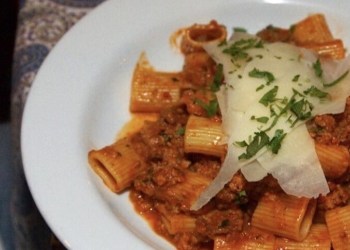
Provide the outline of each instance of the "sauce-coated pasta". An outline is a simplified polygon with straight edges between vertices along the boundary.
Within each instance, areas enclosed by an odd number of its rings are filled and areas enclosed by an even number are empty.
[[[184,57],[183,69],[178,72],[160,72],[152,67],[145,54],[141,55],[134,72],[131,90],[130,110],[137,116],[137,112],[158,113],[151,120],[145,119],[143,125],[119,139],[113,144],[100,149],[91,150],[88,157],[91,167],[111,191],[119,193],[128,190],[136,211],[148,220],[155,231],[167,239],[178,249],[350,249],[350,186],[350,128],[350,78],[348,74],[350,66],[342,40],[333,36],[323,14],[313,14],[287,28],[280,28],[270,25],[253,35],[237,29],[230,38],[225,26],[212,21],[207,24],[197,24],[181,29],[171,38],[178,46]]]

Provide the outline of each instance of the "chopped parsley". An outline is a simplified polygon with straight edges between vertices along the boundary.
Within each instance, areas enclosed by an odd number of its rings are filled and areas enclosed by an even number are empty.
[[[238,32],[247,33],[247,30],[245,28],[239,27],[234,27],[233,30],[234,32]]]
[[[235,143],[237,146],[244,147],[248,146],[248,143],[245,141],[236,141]]]
[[[323,83],[323,86],[326,87],[330,87],[335,85],[345,78],[348,74],[349,72],[349,70],[348,70],[344,73],[338,78],[332,82],[328,83]]]
[[[241,190],[243,191],[238,192],[234,202],[235,202],[236,205],[240,205],[245,204],[248,202],[248,196],[245,190]]]
[[[185,128],[183,127],[181,127],[177,129],[175,133],[177,134],[175,135],[183,136],[185,133]]]
[[[293,89],[294,94],[293,95],[288,101],[279,114],[277,114],[269,128],[264,131],[266,131],[270,130],[277,122],[280,117],[290,112],[290,115],[287,121],[291,123],[291,127],[294,127],[297,122],[301,120],[302,121],[309,120],[312,116],[313,105],[309,101],[304,98],[306,97],[297,91],[298,90]]]
[[[271,153],[277,154],[279,150],[281,147],[281,143],[285,137],[286,135],[282,129],[277,129],[275,132],[274,136],[271,140],[268,146],[269,146],[269,149],[273,152]]]
[[[209,103],[207,103],[200,99],[195,99],[195,104],[196,104],[203,108],[206,112],[208,117],[212,117],[215,116],[218,110],[218,103],[217,99],[210,100]]]
[[[274,88],[273,88],[264,94],[260,100],[259,99],[259,103],[263,104],[264,106],[268,106],[269,104],[274,102],[276,99],[277,92],[278,90],[278,86],[274,86]]]
[[[238,157],[239,160],[244,159],[249,159],[253,157],[259,151],[264,147],[269,144],[270,140],[268,135],[263,131],[259,131],[261,132],[256,132],[254,136],[252,141],[248,144],[249,143],[244,143],[247,145],[246,148],[246,152],[242,154]]]
[[[308,119],[311,118],[311,112],[313,108],[313,105],[304,98],[301,99],[301,100],[294,102],[291,106],[290,110],[294,113],[298,120],[302,120],[303,121]]]
[[[258,86],[256,89],[256,91],[258,91],[264,88],[266,86],[262,84],[263,85]]]
[[[245,159],[249,159],[256,155],[262,148],[266,146],[272,153],[277,154],[281,147],[281,144],[286,135],[282,129],[277,129],[275,132],[274,136],[270,139],[269,137],[264,131],[256,132],[254,137],[252,141],[248,144],[248,143],[244,141],[242,142],[237,142],[235,143],[242,146],[240,147],[246,147],[246,152],[242,154],[237,158],[240,160]]]
[[[269,120],[269,117],[264,116],[262,117],[257,117],[253,116],[252,115],[251,120],[256,120],[258,122],[266,124]]]
[[[220,90],[220,87],[223,81],[223,66],[222,64],[218,64],[216,68],[216,70],[213,81],[210,87],[210,90],[214,92],[216,92]]]
[[[268,85],[275,80],[275,78],[273,74],[271,72],[267,71],[261,71],[258,69],[255,68],[249,72],[248,75],[251,77],[258,78],[262,78],[266,80],[266,84]]]
[[[244,59],[248,58],[248,54],[246,51],[253,48],[263,48],[263,44],[261,40],[257,39],[250,38],[248,39],[242,39],[235,42],[228,47],[223,50],[223,53],[229,54],[235,60],[240,59]]]
[[[317,59],[317,61],[313,64],[313,68],[315,73],[317,77],[322,78],[323,74],[323,71],[321,63],[319,59]],[[329,83],[327,83],[323,82],[323,86],[326,87],[330,87],[335,85],[345,78],[348,75],[349,71],[348,69],[347,71],[343,73],[340,77]]]
[[[323,72],[319,58],[313,65],[313,68],[316,76],[320,78],[322,77],[323,73]]]
[[[293,82],[297,82],[299,80],[300,76],[299,74],[298,74],[294,76],[292,80]]]
[[[327,97],[329,94],[326,92],[322,91],[316,87],[315,86],[311,86],[311,87],[303,92],[304,94],[309,95],[313,97],[316,97],[321,99]]]

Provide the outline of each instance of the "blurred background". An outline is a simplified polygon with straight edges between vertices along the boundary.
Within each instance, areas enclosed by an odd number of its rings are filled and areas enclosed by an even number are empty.
[[[12,62],[16,30],[17,16],[19,5],[19,0],[0,0],[0,249],[12,249],[12,243],[11,220],[9,212],[10,210],[8,199],[9,200],[11,190],[9,189],[12,178],[13,169],[11,167],[11,143],[10,136],[11,132],[10,127],[10,109]]]

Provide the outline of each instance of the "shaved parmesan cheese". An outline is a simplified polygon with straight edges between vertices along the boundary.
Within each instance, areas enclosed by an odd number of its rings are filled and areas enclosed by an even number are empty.
[[[269,151],[262,155],[257,160],[265,170],[278,180],[279,184],[283,190],[287,193],[298,197],[317,198],[320,193],[324,195],[329,192],[329,188],[321,166],[316,153],[313,139],[309,135],[305,123],[296,128],[286,136],[281,149],[277,154],[273,154]]]
[[[205,50],[218,64],[222,64],[226,83],[217,94],[219,104],[222,116],[222,123],[223,129],[227,136],[228,151],[218,175],[201,195],[191,209],[197,210],[205,204],[220,191],[239,169],[248,181],[259,181],[269,173],[277,179],[281,187],[286,193],[301,197],[315,197],[329,192],[328,185],[315,151],[313,141],[307,131],[305,122],[317,115],[322,114],[343,112],[346,100],[350,93],[350,77],[348,73],[350,62],[349,58],[337,62],[319,61],[314,53],[286,43],[280,43],[260,44],[258,38],[251,35],[238,34],[225,44],[212,43],[205,46]]]
[[[251,182],[255,182],[260,180],[267,176],[268,172],[265,168],[263,168],[261,164],[257,161],[254,161],[249,164],[245,165],[240,169],[242,173],[245,177],[247,181]]]

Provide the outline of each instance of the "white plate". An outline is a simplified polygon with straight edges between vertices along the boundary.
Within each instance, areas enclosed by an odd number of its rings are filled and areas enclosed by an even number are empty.
[[[182,57],[170,47],[169,37],[173,31],[196,22],[203,23],[215,19],[229,27],[245,27],[251,32],[255,32],[269,24],[285,27],[311,13],[324,12],[335,36],[343,38],[346,45],[350,44],[349,16],[350,2],[339,0],[316,0],[312,1],[292,0],[235,0],[227,1],[201,0],[191,1],[187,0],[165,1],[110,0],[99,6],[69,31],[47,57],[36,78],[28,99],[24,114],[22,132],[22,149],[25,172],[31,191],[40,210],[49,225],[64,244],[70,249],[173,249],[166,241],[154,234],[145,221],[134,212],[126,194],[118,196],[108,191],[90,170],[87,163],[87,152],[93,148],[98,148],[113,142],[117,132],[129,117],[128,106],[130,81],[134,65],[141,51],[146,51],[151,61],[158,69],[175,70],[181,67]]]

